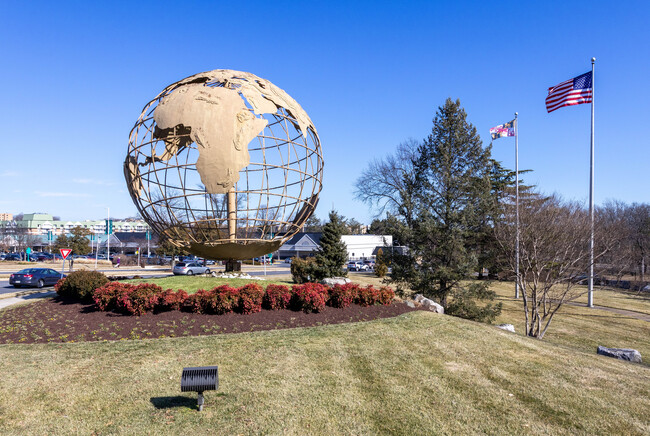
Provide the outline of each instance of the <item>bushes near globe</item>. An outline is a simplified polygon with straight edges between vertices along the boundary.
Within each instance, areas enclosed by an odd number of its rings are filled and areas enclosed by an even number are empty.
[[[321,274],[320,273],[319,267],[314,257],[310,257],[303,259],[295,256],[292,260],[290,269],[294,283],[299,284],[307,283],[313,280],[318,280]]]
[[[308,313],[321,311],[326,305],[336,308],[349,307],[353,302],[364,307],[377,304],[390,305],[396,293],[387,286],[377,289],[370,285],[363,288],[356,284],[336,285],[332,288],[316,283],[308,283],[292,286],[291,290],[285,286],[270,284],[265,291],[258,283],[251,283],[239,288],[234,288],[227,285],[218,286],[210,290],[200,290],[190,295],[183,290],[174,291],[170,289],[164,290],[158,285],[145,283],[138,285],[116,282],[110,282],[94,290],[93,299],[100,311],[115,311],[129,315],[143,315],[148,312],[159,312],[171,310],[184,310],[195,313],[219,315],[234,312],[245,314],[260,312],[263,308],[269,310],[291,309]]]
[[[144,283],[135,286],[127,292],[122,292],[117,296],[116,305],[118,311],[126,314],[139,316],[144,314],[153,310],[158,300],[158,296],[164,291],[161,287],[154,284]]]
[[[127,293],[136,286],[130,284],[117,282],[110,282],[96,289],[93,293],[93,299],[98,308],[102,311],[110,311],[117,310],[117,301],[123,293]]]
[[[301,310],[306,313],[318,312],[324,308],[328,299],[328,288],[324,285],[316,283],[305,283],[292,286],[292,298],[289,306],[296,310]]]
[[[335,308],[344,308],[349,306],[356,301],[360,288],[357,284],[348,283],[344,285],[335,285],[329,289],[329,296],[328,305]]]
[[[383,287],[379,289],[374,288],[372,285],[369,285],[364,288],[359,288],[356,300],[356,304],[363,306],[368,306],[377,304],[381,304],[385,305],[390,304],[395,295],[393,290],[388,287]]]
[[[181,310],[184,304],[188,297],[188,293],[181,289],[175,291],[171,289],[167,289],[159,294],[156,305],[154,310],[158,312],[177,310]]]
[[[250,283],[239,289],[239,294],[238,311],[243,314],[248,314],[260,312],[262,309],[262,305],[264,293],[264,289],[257,283]]]
[[[98,288],[108,283],[108,279],[102,272],[81,270],[70,273],[66,278],[59,280],[55,286],[55,290],[60,296],[74,299],[86,302],[91,302],[93,297],[93,292]]]
[[[276,310],[285,309],[289,307],[292,294],[287,286],[271,284],[266,288],[262,303],[262,307],[267,310]]]

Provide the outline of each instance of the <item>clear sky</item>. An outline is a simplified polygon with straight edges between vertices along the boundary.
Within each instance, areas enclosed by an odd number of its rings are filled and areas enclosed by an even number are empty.
[[[130,131],[145,104],[169,84],[199,72],[222,68],[247,71],[269,80],[293,96],[309,114],[320,134],[325,161],[324,186],[316,214],[324,219],[332,206],[344,215],[369,224],[374,212],[353,198],[355,179],[371,160],[393,152],[397,144],[409,138],[424,139],[430,131],[436,110],[449,97],[458,98],[487,145],[490,127],[512,120],[515,111],[520,112],[519,168],[533,170],[523,180],[570,199],[588,202],[589,183],[590,105],[585,104],[546,113],[544,102],[548,87],[591,70],[591,57],[596,57],[595,88],[596,131],[595,204],[611,199],[650,203],[650,141],[646,130],[650,113],[650,3],[598,1],[491,2],[477,1],[237,2],[202,1],[70,2],[0,0],[2,67],[0,71],[2,138],[0,142],[0,212],[48,212],[65,220],[102,219],[108,206],[113,217],[133,216],[137,212],[126,189],[122,171]],[[514,138],[504,138],[494,142],[493,157],[514,170]]]

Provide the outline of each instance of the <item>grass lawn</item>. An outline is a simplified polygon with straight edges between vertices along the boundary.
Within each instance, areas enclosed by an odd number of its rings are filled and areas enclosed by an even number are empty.
[[[125,280],[125,282],[134,283],[154,283],[165,289],[182,289],[189,293],[193,293],[200,289],[209,290],[217,286],[226,284],[235,287],[240,287],[252,282],[257,283],[264,287],[271,283],[289,286],[293,284],[290,275],[269,275],[266,280],[234,279],[225,279],[217,277],[203,276],[187,276],[179,275],[160,278],[146,278],[130,280]]]
[[[650,434],[650,365],[629,363],[595,355],[596,345],[627,346],[639,349],[647,363],[650,358],[649,323],[595,309],[567,306],[555,319],[543,342],[523,336],[521,302],[513,299],[512,283],[494,283],[505,310],[498,321],[515,324],[517,335],[487,325],[427,312],[415,312],[388,319],[359,323],[199,337],[32,345],[0,345],[0,434],[281,434],[584,434]],[[183,366],[219,365],[220,391],[207,391],[204,412],[196,411],[196,394],[180,393],[180,376]],[[211,285],[196,284],[207,289],[214,286],[214,279],[208,278]]]
[[[650,362],[650,322],[639,320],[629,316],[618,314],[595,308],[591,308],[565,304],[555,316],[542,341],[555,344],[590,353],[595,352],[598,345],[616,348],[633,348],[638,350],[646,362]],[[499,301],[503,302],[503,311],[496,323],[509,323],[514,325],[518,334],[524,331],[523,301],[514,299],[514,284],[510,282],[493,282],[492,287],[497,293]],[[650,301],[640,298],[633,300],[631,294],[610,290],[594,289],[594,304],[621,309],[633,310],[642,313],[650,314]]]

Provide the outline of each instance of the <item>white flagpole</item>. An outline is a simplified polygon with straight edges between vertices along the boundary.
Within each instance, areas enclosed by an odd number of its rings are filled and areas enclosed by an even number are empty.
[[[516,253],[515,257],[516,267],[516,277],[515,298],[519,300],[520,294],[519,281],[519,253],[520,238],[519,227],[519,186],[518,163],[518,112],[515,112],[515,156],[516,178]]]
[[[594,73],[595,57],[592,57],[592,84],[591,121],[591,143],[590,176],[589,210],[590,218],[590,261],[589,270],[588,293],[588,307],[593,308],[593,293],[594,271],[594,201],[593,197],[594,187],[594,113],[595,91],[595,80]]]

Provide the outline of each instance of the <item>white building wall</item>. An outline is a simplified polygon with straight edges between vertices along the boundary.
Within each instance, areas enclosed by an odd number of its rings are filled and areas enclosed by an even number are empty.
[[[381,246],[392,246],[392,235],[342,235],[341,239],[347,246],[348,260],[375,259],[373,253],[376,247]]]

